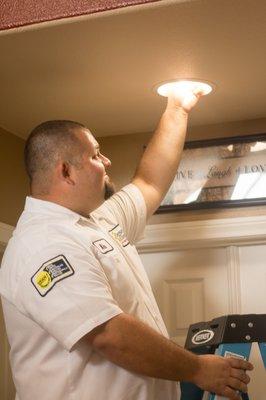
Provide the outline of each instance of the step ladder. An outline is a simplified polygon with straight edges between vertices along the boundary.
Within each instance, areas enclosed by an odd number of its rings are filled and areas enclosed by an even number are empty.
[[[197,354],[215,354],[226,357],[234,357],[249,360],[252,343],[257,342],[259,347],[262,360],[266,369],[266,314],[248,314],[246,315],[230,315],[219,317],[207,322],[201,322],[190,325],[185,345],[185,348]],[[201,400],[206,398],[209,400],[225,400],[225,398],[211,393],[207,395],[198,387],[191,383],[181,382],[181,400]],[[242,400],[250,400],[247,394],[241,393]]]

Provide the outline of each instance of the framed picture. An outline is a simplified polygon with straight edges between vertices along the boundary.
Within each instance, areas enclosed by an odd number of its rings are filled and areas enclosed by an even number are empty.
[[[175,211],[189,209],[194,209],[259,205],[266,204],[266,133],[257,135],[226,138],[198,141],[187,142],[184,148],[180,164],[173,182],[157,213]]]

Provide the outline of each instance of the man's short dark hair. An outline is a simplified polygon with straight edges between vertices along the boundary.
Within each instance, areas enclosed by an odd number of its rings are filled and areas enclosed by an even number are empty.
[[[42,123],[32,130],[26,142],[24,152],[24,157],[26,170],[31,182],[36,181],[37,185],[42,180],[47,180],[47,177],[59,159],[61,159],[75,165],[79,162],[82,154],[82,146],[78,138],[74,133],[81,129],[86,129],[85,126],[77,122],[65,120],[50,120]]]

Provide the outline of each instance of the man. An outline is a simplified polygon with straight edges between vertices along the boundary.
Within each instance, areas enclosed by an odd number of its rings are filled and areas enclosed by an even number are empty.
[[[98,143],[87,128],[71,121],[49,121],[35,128],[27,140],[25,151],[25,162],[31,185],[31,197],[27,197],[25,209],[21,216],[13,236],[7,247],[2,265],[0,286],[8,336],[11,347],[10,358],[18,400],[177,400],[177,381],[190,381],[205,390],[212,391],[234,400],[240,399],[239,390],[246,392],[249,379],[245,371],[252,369],[252,365],[246,361],[215,356],[197,356],[179,347],[167,338],[167,333],[143,267],[133,245],[141,236],[147,219],[156,210],[167,191],[177,169],[183,146],[186,130],[188,113],[197,102],[200,94],[190,92],[184,96],[171,96],[158,127],[141,160],[131,184],[112,196],[113,188],[106,171],[111,163],[100,151]]]

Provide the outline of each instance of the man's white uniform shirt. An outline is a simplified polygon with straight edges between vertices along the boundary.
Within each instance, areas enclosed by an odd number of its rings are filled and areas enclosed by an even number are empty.
[[[144,199],[138,188],[131,183],[107,201],[87,218],[57,204],[28,197],[24,210],[5,252],[0,273],[0,288],[8,337],[11,346],[10,359],[18,400],[177,400],[177,383],[148,377],[130,372],[110,362],[92,348],[83,336],[96,327],[123,312],[130,314],[143,321],[166,337],[167,332],[156,303],[146,274],[136,250],[133,245],[143,233],[146,220],[146,209]]]

